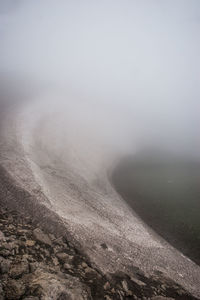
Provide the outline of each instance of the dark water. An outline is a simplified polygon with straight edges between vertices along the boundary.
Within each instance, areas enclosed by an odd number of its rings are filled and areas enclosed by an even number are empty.
[[[200,265],[200,162],[182,157],[170,156],[160,153],[149,154],[145,152],[131,157],[125,158],[117,167],[113,175],[113,181],[117,190],[142,219],[157,232],[174,246]]]

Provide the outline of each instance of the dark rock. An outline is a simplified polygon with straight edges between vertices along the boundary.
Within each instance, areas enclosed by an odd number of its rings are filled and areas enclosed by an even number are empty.
[[[5,287],[5,293],[6,299],[11,299],[15,300],[19,299],[24,295],[25,291],[25,285],[21,282],[18,280],[13,280],[9,279]]]
[[[11,251],[17,247],[17,244],[14,242],[9,242],[11,243],[6,243],[4,246],[4,248],[10,251]]]
[[[2,285],[0,282],[0,300],[4,300],[5,299],[3,290]]]
[[[104,250],[108,249],[107,245],[104,243],[102,243],[101,246]]]
[[[20,262],[15,264],[11,266],[9,273],[10,277],[13,278],[17,278],[21,277],[24,273],[28,273],[29,271],[29,266],[27,261],[22,261]]]
[[[4,248],[1,248],[0,251],[0,255],[4,257],[7,257],[11,255],[10,251]]]
[[[72,300],[72,299],[69,295],[65,293],[61,293],[61,296],[60,294],[57,300]]]
[[[9,272],[9,268],[10,268],[11,261],[2,257],[0,257],[0,273],[3,274],[4,274]]]

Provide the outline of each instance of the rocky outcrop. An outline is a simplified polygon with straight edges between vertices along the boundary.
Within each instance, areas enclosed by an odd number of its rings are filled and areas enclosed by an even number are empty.
[[[98,270],[91,266],[90,261],[74,247],[71,243],[61,236],[58,238],[51,234],[46,233],[32,224],[31,219],[23,217],[17,213],[1,209],[0,214],[0,300],[11,299],[36,300],[58,299],[59,300],[87,300],[92,299],[97,300],[104,299],[108,300],[127,299],[150,299],[154,300],[175,299],[196,299],[185,291],[182,287],[165,277],[159,272],[150,277],[144,274],[138,268],[133,268],[132,278],[122,272],[113,274],[103,274]]]

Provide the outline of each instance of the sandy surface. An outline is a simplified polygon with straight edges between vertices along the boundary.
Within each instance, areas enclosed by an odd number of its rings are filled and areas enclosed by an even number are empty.
[[[38,201],[61,218],[66,230],[80,246],[90,258],[94,265],[104,272],[122,270],[130,274],[132,266],[137,266],[148,274],[156,270],[160,270],[182,285],[196,296],[200,296],[200,267],[195,264],[172,247],[147,227],[143,222],[120,197],[110,183],[108,174],[113,167],[115,162],[119,157],[115,150],[114,145],[107,145],[104,139],[96,140],[96,133],[89,122],[85,127],[86,116],[81,120],[81,114],[75,119],[71,117],[79,104],[69,107],[65,104],[62,108],[53,101],[48,103],[48,113],[45,100],[39,100],[10,111],[4,116],[1,128],[0,163],[14,180],[16,184],[27,191],[32,197],[25,201]],[[19,197],[18,204],[18,209],[26,211],[26,205],[21,205]]]

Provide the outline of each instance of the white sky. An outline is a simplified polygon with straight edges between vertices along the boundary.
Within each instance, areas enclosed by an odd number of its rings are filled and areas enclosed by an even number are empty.
[[[0,64],[1,70],[17,74],[29,74],[42,81],[50,80],[73,90],[76,94],[96,102],[108,104],[126,119],[138,139],[142,142],[152,140],[160,140],[164,139],[176,146],[187,147],[191,142],[193,148],[199,144],[198,129],[199,125],[200,89],[200,0],[105,0],[97,1],[37,0],[2,0],[0,4]]]

